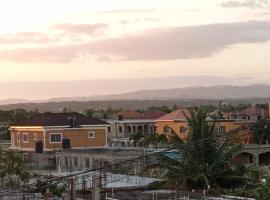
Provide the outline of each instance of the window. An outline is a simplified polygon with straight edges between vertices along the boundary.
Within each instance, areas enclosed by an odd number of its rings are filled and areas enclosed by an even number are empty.
[[[60,133],[51,133],[50,136],[50,143],[61,143],[62,141],[62,134]]]
[[[170,133],[170,127],[166,126],[164,128],[164,133]]]
[[[186,133],[187,131],[187,127],[182,127],[184,126],[180,127],[180,133]]]
[[[95,138],[95,134],[92,130],[91,132],[88,132],[88,138],[91,139]]]
[[[20,142],[20,133],[17,133],[17,142]]]
[[[121,133],[123,131],[121,125],[119,128],[119,132]]]
[[[217,133],[219,133],[220,134],[225,133],[225,126],[217,126],[216,129]]]
[[[37,140],[37,133],[34,133],[34,140]]]
[[[108,127],[108,131],[110,134],[111,130],[111,127]]]
[[[23,133],[22,135],[22,139],[23,143],[28,143],[28,133]]]

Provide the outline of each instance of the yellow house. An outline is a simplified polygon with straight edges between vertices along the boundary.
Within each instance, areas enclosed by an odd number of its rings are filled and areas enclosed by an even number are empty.
[[[156,131],[158,135],[164,134],[167,135],[171,135],[175,134],[182,139],[186,139],[188,135],[188,125],[186,120],[186,116],[190,116],[190,112],[186,109],[179,109],[177,110],[172,112],[157,119],[156,122]]]
[[[18,123],[16,123],[10,126],[11,140],[11,149],[22,151],[34,151],[39,152],[48,151],[52,151],[71,148],[74,149],[95,148],[100,147],[107,147],[107,130],[109,126],[106,122],[93,118],[87,117],[81,114],[77,113],[44,113],[35,115]]]
[[[186,118],[186,116],[190,116],[190,112],[186,109],[179,109],[177,110],[172,112],[157,119],[156,122],[156,132],[158,135],[163,134],[170,136],[174,134],[175,134],[180,138],[184,140],[186,140],[187,139],[189,130],[188,125]],[[216,120],[215,122],[216,124],[217,132],[222,134],[223,133],[231,134],[234,143],[238,143],[251,144],[255,142],[252,136],[252,129],[255,122],[256,121],[244,120]],[[209,123],[213,123],[213,120],[209,120]]]

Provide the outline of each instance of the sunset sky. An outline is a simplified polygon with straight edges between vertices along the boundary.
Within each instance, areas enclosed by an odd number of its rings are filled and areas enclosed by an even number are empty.
[[[140,78],[194,75],[211,75],[237,78],[237,77],[250,79],[250,83],[267,83],[270,77],[270,1],[264,0],[157,0],[44,0],[9,0],[0,2],[0,81],[58,81],[104,79]]]

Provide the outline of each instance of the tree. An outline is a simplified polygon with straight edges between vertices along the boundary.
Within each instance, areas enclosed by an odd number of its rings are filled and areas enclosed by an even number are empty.
[[[174,111],[178,109],[178,108],[177,104],[174,104],[173,108],[172,106],[172,111]]]
[[[19,122],[20,122],[20,121],[28,118],[32,115],[30,113],[23,109],[17,109],[11,112],[11,116],[10,121],[12,122],[16,122],[14,123]]]
[[[216,124],[214,123],[209,124],[206,119],[207,115],[206,111],[202,109],[191,110],[191,117],[186,117],[188,122],[190,133],[189,131],[189,136],[186,142],[180,142],[174,146],[178,150],[174,153],[178,155],[173,158],[165,155],[161,155],[159,166],[162,171],[166,173],[163,179],[162,186],[165,187],[191,190],[192,189],[199,190],[208,189],[213,193],[223,193],[235,191],[236,192],[247,190],[256,186],[258,180],[250,177],[249,168],[238,162],[234,159],[236,155],[240,153],[241,147],[242,146],[230,144],[228,136],[217,134],[215,130]]]
[[[96,111],[90,108],[86,108],[88,109],[84,111],[85,115],[88,117],[92,117],[92,114]]]
[[[6,188],[15,188],[20,186],[28,181],[30,177],[30,175],[27,171],[25,167],[25,164],[24,159],[22,155],[10,150],[6,151],[1,149],[0,154],[0,183],[1,187]]]
[[[138,133],[132,134],[129,139],[131,142],[132,140],[134,144],[137,145],[140,141],[140,140],[144,138],[143,134],[139,132]]]
[[[259,119],[255,124],[253,128],[253,136],[257,143],[260,144],[268,144],[266,143],[270,142],[270,123],[265,119]]]

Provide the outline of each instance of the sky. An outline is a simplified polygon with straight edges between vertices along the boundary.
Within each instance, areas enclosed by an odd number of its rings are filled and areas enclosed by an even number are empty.
[[[239,79],[238,84],[244,79],[248,79],[250,83],[267,83],[270,77],[270,44],[270,0],[163,0],[48,0],[44,1],[38,0],[9,0],[0,3],[0,82],[26,82],[117,79],[157,78],[175,76],[218,76],[229,78]],[[0,98],[7,97],[3,94]]]

